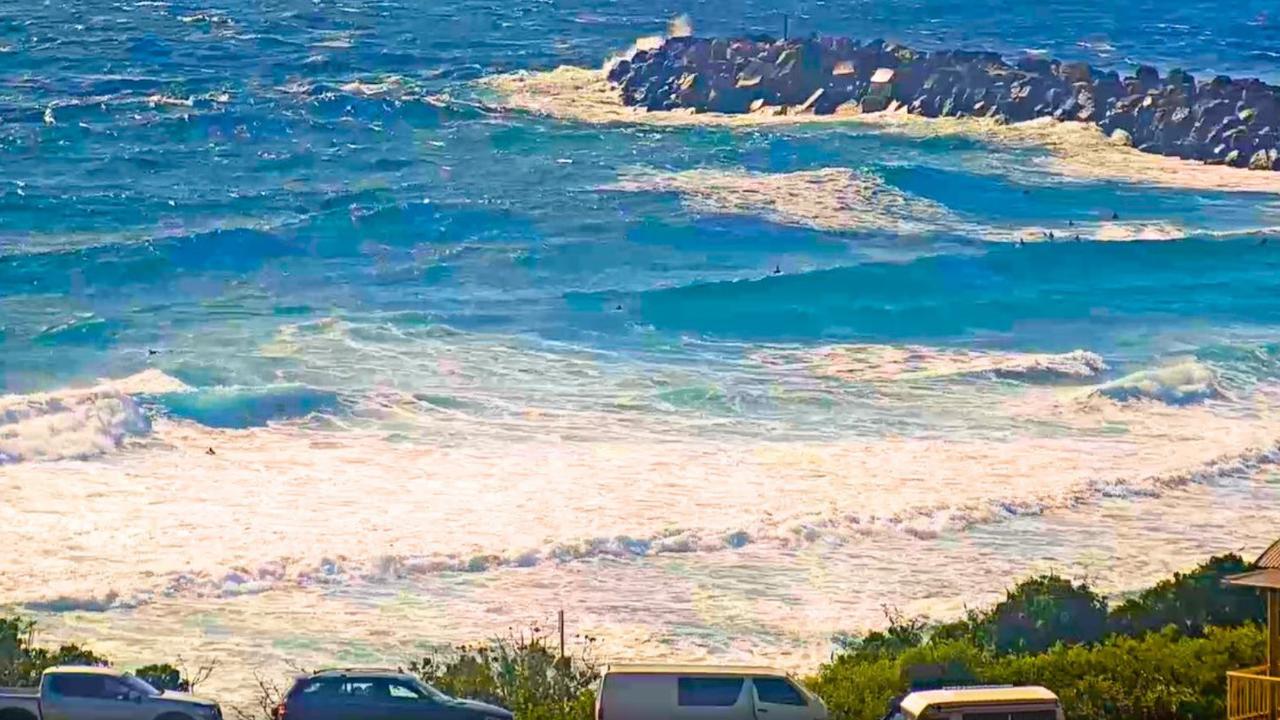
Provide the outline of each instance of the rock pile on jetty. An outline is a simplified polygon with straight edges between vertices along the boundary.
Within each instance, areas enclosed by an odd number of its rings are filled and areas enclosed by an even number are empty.
[[[624,104],[658,111],[684,109],[696,112],[745,113],[851,113],[901,109],[927,117],[970,116],[1017,122],[1043,117],[1096,124],[1113,139],[1151,153],[1261,170],[1280,170],[1280,89],[1256,79],[1239,80],[1224,76],[1198,80],[1185,71],[1174,69],[1162,77],[1155,67],[1141,66],[1129,77],[1081,63],[1026,57],[1009,64],[998,53],[960,50],[924,52],[878,40],[862,44],[844,37],[813,37],[802,39],[673,37],[654,49],[640,50],[612,65],[607,76],[620,90]]]

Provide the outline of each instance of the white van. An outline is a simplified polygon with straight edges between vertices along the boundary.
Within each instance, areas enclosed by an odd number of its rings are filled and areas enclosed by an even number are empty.
[[[1064,714],[1058,697],[1052,691],[1040,686],[997,686],[993,687],[962,687],[912,692],[902,699],[897,712],[892,715],[893,720],[1064,720]]]
[[[596,720],[827,720],[827,711],[822,701],[781,670],[762,667],[716,667],[655,664],[647,665],[614,665],[605,667],[597,695]]]

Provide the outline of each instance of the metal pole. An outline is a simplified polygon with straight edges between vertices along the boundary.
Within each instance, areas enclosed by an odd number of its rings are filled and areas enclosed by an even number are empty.
[[[783,40],[785,41],[789,39],[789,14],[783,13]]]
[[[565,618],[564,611],[562,608],[558,613],[559,636],[560,650],[560,657],[562,661],[565,657]]]

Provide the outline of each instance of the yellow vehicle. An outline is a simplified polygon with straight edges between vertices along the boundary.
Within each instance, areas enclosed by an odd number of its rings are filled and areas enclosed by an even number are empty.
[[[901,700],[891,720],[1065,720],[1059,699],[1052,691],[1040,686],[961,687],[911,692]]]

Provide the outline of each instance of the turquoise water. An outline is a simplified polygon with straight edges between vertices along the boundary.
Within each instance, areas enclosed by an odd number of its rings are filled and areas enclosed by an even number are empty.
[[[672,196],[596,193],[626,167],[733,167],[770,173],[849,165],[880,175],[893,185],[990,223],[1063,224],[1120,208],[1126,217],[1233,229],[1257,225],[1264,197],[1154,190],[1114,184],[1037,187],[967,170],[963,158],[989,152],[976,140],[911,141],[849,132],[604,129],[489,112],[427,95],[468,96],[468,82],[503,70],[599,65],[604,57],[683,11],[706,33],[769,30],[787,10],[796,29],[885,36],[921,45],[979,44],[1011,52],[1027,47],[1123,68],[1132,59],[1213,72],[1267,75],[1275,66],[1266,3],[1094,6],[1089,3],[895,3],[847,7],[740,2],[656,7],[646,3],[422,6],[390,3],[310,4],[77,3],[71,6],[7,4],[2,32],[0,274],[4,389],[21,393],[157,365],[199,384],[254,384],[262,370],[243,367],[245,347],[222,343],[220,328],[237,326],[248,343],[280,324],[345,313],[420,313],[420,320],[474,332],[528,335],[608,349],[634,347],[637,325],[659,333],[756,340],[965,340],[996,333],[1006,347],[1064,348],[1193,323],[1266,326],[1275,320],[1273,254],[1243,242],[1039,247],[1023,252],[952,236],[910,238],[790,229],[759,220],[690,216]],[[343,87],[355,81],[374,83],[402,77],[396,88],[367,95]],[[196,352],[222,372],[179,368]],[[787,277],[761,278],[776,265]],[[146,347],[171,352],[148,360]]]
[[[1173,516],[1204,518],[1278,500],[1268,472],[1280,426],[1272,415],[1280,366],[1280,197],[1265,189],[1172,182],[1157,171],[1099,178],[1053,165],[1053,149],[972,132],[890,132],[867,124],[738,126],[579,122],[507,107],[485,80],[509,72],[592,67],[686,13],[700,34],[776,32],[786,12],[794,30],[885,37],[915,46],[1034,51],[1129,71],[1136,62],[1276,80],[1276,11],[1269,2],[762,2],[164,2],[0,3],[0,489],[9,501],[0,517],[33,561],[0,573],[0,599],[56,616],[105,612],[104,636],[158,643],[189,633],[194,612],[290,647],[303,641],[288,607],[343,613],[418,592],[437,604],[405,611],[413,627],[463,640],[569,601],[618,649],[653,646],[731,655],[779,646],[806,663],[847,623],[874,623],[884,602],[946,614],[988,591],[988,584],[1051,561],[1094,572],[1070,547],[1124,547],[1102,579],[1118,589],[1249,539],[1212,537],[1230,523],[1205,519],[1195,537],[1173,544],[1146,502]],[[905,586],[892,568],[905,553],[972,565],[942,592]],[[769,573],[810,616],[802,620],[744,590]],[[741,612],[765,625],[745,652],[731,636]],[[208,652],[261,660],[251,645],[218,645]],[[241,621],[274,617],[268,630]]]

